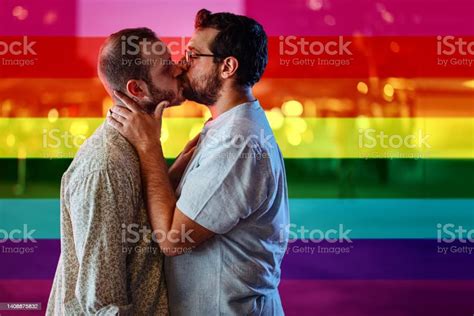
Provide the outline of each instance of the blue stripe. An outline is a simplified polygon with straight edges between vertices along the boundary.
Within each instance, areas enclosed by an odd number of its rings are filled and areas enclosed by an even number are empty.
[[[333,229],[337,229],[342,225],[344,229],[351,229],[350,237],[356,239],[426,238],[431,239],[437,238],[438,224],[451,224],[469,229],[474,229],[474,199],[290,199],[291,237],[298,238],[309,237],[309,231],[320,230],[324,232]],[[38,239],[54,239],[60,237],[59,219],[59,199],[0,199],[0,230],[10,231],[14,229],[22,229],[25,224],[30,229],[35,229],[34,237]],[[4,234],[0,234],[0,238],[4,238]]]

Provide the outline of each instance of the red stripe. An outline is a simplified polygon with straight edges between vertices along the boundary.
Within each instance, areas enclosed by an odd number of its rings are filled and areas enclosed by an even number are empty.
[[[271,37],[269,43],[269,64],[265,73],[265,78],[319,78],[404,77],[470,77],[474,76],[473,53],[474,47],[471,47],[471,52],[464,56],[460,49],[453,55],[438,55],[437,49],[438,41],[437,36],[421,37],[349,37],[326,36],[322,37],[306,36],[308,37],[289,38]],[[90,78],[96,76],[97,53],[104,38],[50,37],[31,36],[26,38],[20,37],[10,37],[2,38],[3,45],[0,45],[2,77],[19,78]],[[184,40],[180,38],[165,38],[166,43],[173,43],[173,56],[176,60],[182,56]],[[5,47],[15,41],[22,43],[7,54]],[[461,38],[466,43],[474,43],[474,36],[465,36]],[[470,67],[466,64],[452,65],[452,60],[461,63],[471,63]],[[453,38],[448,41],[450,45],[460,38]],[[13,55],[12,53],[25,52],[26,55]],[[321,47],[329,44],[325,51],[321,52]],[[17,50],[28,46],[30,50]],[[446,66],[441,65],[442,61],[449,62]],[[449,50],[451,46],[442,46]],[[331,55],[336,52],[343,55]],[[289,62],[288,66],[283,64]]]
[[[49,295],[52,285],[52,280],[0,280],[0,303],[13,303],[17,302],[26,303],[41,303],[41,312],[37,311],[0,311],[1,315],[27,316],[34,315],[44,315],[46,311]]]

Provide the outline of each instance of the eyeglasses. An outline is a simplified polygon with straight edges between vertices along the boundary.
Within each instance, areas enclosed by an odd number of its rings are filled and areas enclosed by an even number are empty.
[[[192,59],[195,59],[199,57],[212,57],[221,58],[223,57],[218,55],[212,54],[204,54],[193,52],[195,51],[186,50],[185,53],[185,61],[188,63],[190,63]]]

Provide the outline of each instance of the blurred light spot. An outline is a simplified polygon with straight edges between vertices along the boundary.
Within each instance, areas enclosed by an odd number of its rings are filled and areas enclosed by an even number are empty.
[[[357,89],[360,93],[364,94],[367,94],[368,92],[368,87],[366,83],[361,81],[360,82],[359,81],[357,85]]]
[[[82,136],[86,136],[87,133],[89,129],[89,126],[87,122],[85,121],[73,121],[71,125],[69,130],[72,135],[77,136],[81,135]]]
[[[297,145],[301,144],[302,139],[300,134],[296,132],[287,132],[287,139],[290,144],[294,146],[299,146]]]
[[[56,122],[59,116],[59,111],[58,113],[57,109],[54,108],[52,109],[48,112],[48,121],[52,123]]]
[[[15,145],[16,139],[14,135],[13,134],[9,134],[6,139],[7,146],[9,147],[13,147]]]
[[[287,121],[291,126],[292,130],[294,130],[300,133],[304,133],[307,129],[307,124],[305,120],[301,118],[297,117],[299,118],[291,118]]]
[[[392,94],[392,96],[390,96],[384,94],[383,96],[384,100],[388,102],[392,102],[394,98]]]
[[[393,97],[394,93],[394,89],[392,85],[388,83],[384,85],[383,91],[385,96],[389,97]]]
[[[2,116],[7,116],[9,114],[13,107],[13,104],[11,100],[9,99],[8,99],[4,101],[3,100],[1,108]]]
[[[474,80],[467,80],[469,81],[464,81],[462,85],[465,87],[474,89]]]
[[[347,106],[346,103],[346,102],[336,98],[328,98],[325,103],[327,108],[336,111],[341,111],[345,110]]]
[[[383,20],[389,24],[392,24],[394,22],[394,18],[392,14],[390,12],[386,11],[382,11],[381,14]]]
[[[284,122],[284,117],[280,109],[278,108],[274,108],[270,111],[266,111],[266,115],[270,125],[273,130],[277,130],[279,129],[283,126]]]
[[[391,41],[390,44],[390,50],[395,53],[399,53],[400,51],[400,47],[398,43],[394,41]]]
[[[283,113],[287,116],[300,116],[303,112],[303,105],[298,101],[294,100],[290,100],[283,103],[282,108]]]
[[[308,0],[308,6],[311,10],[318,11],[322,9],[323,5],[323,0]]]
[[[413,81],[406,78],[399,78],[391,77],[387,79],[387,81],[394,89],[403,90],[413,90],[415,89],[415,85]]]
[[[335,16],[329,15],[325,15],[324,17],[324,21],[326,25],[332,26],[336,25],[336,21],[334,17]]]
[[[18,19],[19,20],[25,20],[28,16],[28,10],[24,8],[21,6],[15,6],[12,11],[12,15]]]
[[[370,119],[366,116],[361,115],[357,117],[356,122],[357,127],[360,129],[359,132],[363,132],[363,129],[366,129],[370,127]]]
[[[54,24],[57,20],[57,13],[53,11],[48,11],[43,17],[43,23],[49,25]]]

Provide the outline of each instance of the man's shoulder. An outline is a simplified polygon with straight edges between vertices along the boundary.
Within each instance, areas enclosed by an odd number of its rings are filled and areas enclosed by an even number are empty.
[[[267,144],[269,139],[273,139],[274,136],[263,110],[259,111],[252,108],[252,111],[240,111],[235,115],[228,117],[225,121],[221,121],[217,124],[211,125],[207,128],[206,136],[210,136],[209,139],[215,142],[228,142],[230,141],[242,144],[250,143],[254,146],[260,147],[258,146],[266,147],[263,145]]]
[[[138,156],[132,145],[122,136],[111,127],[104,123],[86,140],[77,153],[73,161],[65,174],[65,177],[79,179],[84,178],[91,174],[98,172],[105,172],[113,174],[125,174],[134,178],[139,178],[139,161]]]

